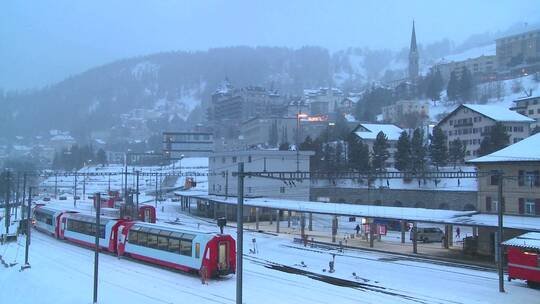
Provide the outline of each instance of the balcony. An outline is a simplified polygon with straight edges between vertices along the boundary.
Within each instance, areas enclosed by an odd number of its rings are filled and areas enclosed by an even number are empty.
[[[465,127],[469,127],[473,126],[473,123],[472,122],[468,123],[470,122],[463,122],[465,123],[456,124],[452,125],[455,127],[453,128]]]

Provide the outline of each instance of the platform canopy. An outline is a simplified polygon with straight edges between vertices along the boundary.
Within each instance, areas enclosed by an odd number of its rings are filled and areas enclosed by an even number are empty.
[[[536,232],[530,232],[508,240],[504,242],[503,241],[503,245],[522,248],[535,249],[540,250],[540,233]]]
[[[351,216],[392,220],[402,220],[412,222],[419,222],[443,224],[449,224],[465,226],[490,227],[497,227],[498,223],[496,214],[483,214],[476,211],[460,211],[420,208],[400,207],[393,207],[369,205],[363,205],[348,203],[332,203],[309,201],[301,201],[263,197],[261,198],[245,198],[244,205],[250,207],[257,207],[311,213],[344,216]],[[540,232],[540,217],[529,217],[504,215],[504,227],[509,228]],[[202,191],[177,191],[177,195],[192,197],[206,201],[232,205],[236,205],[237,201],[237,197],[229,197],[210,195]]]

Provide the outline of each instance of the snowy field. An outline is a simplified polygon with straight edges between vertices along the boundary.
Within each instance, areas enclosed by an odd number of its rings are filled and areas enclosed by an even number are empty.
[[[506,284],[507,294],[498,294],[497,275],[494,271],[478,268],[473,269],[463,265],[435,262],[395,255],[356,250],[347,250],[342,253],[318,248],[305,248],[291,242],[289,236],[244,232],[244,253],[253,248],[252,238],[256,239],[259,254],[244,254],[244,303],[467,303],[533,303],[540,295],[540,291],[527,288],[524,282],[514,281]],[[30,256],[31,269],[19,272],[20,265],[24,262],[24,239],[0,247],[0,253],[6,262],[19,264],[0,270],[0,292],[9,297],[7,303],[54,303],[58,304],[91,303],[93,278],[93,251],[57,240],[38,232],[33,232]],[[99,303],[235,303],[235,275],[212,281],[207,285],[203,285],[198,277],[106,254],[100,254],[100,280]],[[157,217],[163,221],[178,218],[183,226],[218,231],[214,223],[177,213],[177,207],[166,203],[165,213],[159,213]],[[329,274],[326,270],[335,253],[336,273]],[[230,228],[225,231],[235,237],[235,228]]]

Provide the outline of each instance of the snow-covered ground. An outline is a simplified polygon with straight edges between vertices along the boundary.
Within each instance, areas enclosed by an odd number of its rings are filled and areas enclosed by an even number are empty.
[[[166,166],[128,166],[127,170],[128,174],[128,187],[134,189],[136,185],[136,177],[135,172],[167,174],[172,173],[184,175],[176,180],[173,187],[180,187],[184,186],[185,176],[192,176],[197,183],[197,189],[203,190],[207,190],[207,182],[208,162],[208,158],[203,157],[197,158],[185,158],[170,165]],[[73,176],[62,176],[60,175],[55,178],[54,176],[48,178],[41,183],[40,187],[44,196],[53,196],[54,192],[55,182],[57,182],[58,194],[73,194],[75,177]],[[92,194],[97,191],[106,191],[109,187],[109,178],[106,174],[105,176],[87,176],[85,180],[83,176],[78,176],[77,183],[77,195],[82,197],[83,187],[87,195]],[[124,166],[119,164],[111,164],[107,166],[87,166],[82,168],[78,171],[81,175],[87,173],[120,173],[125,171]],[[140,175],[139,180],[140,193],[145,193],[149,191],[154,191],[156,178],[155,176],[146,176]],[[119,190],[123,189],[124,175],[120,174],[110,175],[110,190]],[[164,177],[158,176],[158,185],[163,182]]]
[[[244,232],[244,253],[253,247],[252,239],[256,240],[259,254],[244,254],[244,303],[441,303],[533,303],[540,295],[540,291],[527,288],[524,282],[514,281],[506,284],[507,293],[499,294],[497,276],[494,271],[478,268],[471,268],[458,264],[445,264],[396,255],[354,250],[336,251],[305,247],[292,243],[289,236]],[[91,303],[93,275],[93,251],[54,239],[38,232],[33,232],[29,263],[33,267],[19,273],[19,267],[24,261],[24,239],[0,247],[0,252],[5,262],[18,264],[0,271],[0,291],[8,298],[7,303],[58,303]],[[207,285],[202,285],[198,277],[145,264],[107,254],[100,254],[100,276],[99,303],[235,303],[235,275],[212,281]],[[215,223],[178,213],[178,207],[166,202],[164,212],[159,212],[158,219],[167,220],[179,218],[180,223],[185,226],[217,231]],[[328,264],[332,258],[335,253],[335,273],[328,273]],[[235,236],[235,228],[226,228],[226,232]]]

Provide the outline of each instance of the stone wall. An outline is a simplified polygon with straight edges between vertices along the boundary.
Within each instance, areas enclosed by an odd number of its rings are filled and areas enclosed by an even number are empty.
[[[410,190],[388,189],[387,188],[377,189],[343,188],[333,187],[311,187],[310,194],[310,200],[316,201],[343,202],[366,205],[375,205],[399,207],[409,207],[439,209],[456,210],[460,211],[467,210],[478,210],[477,203],[477,191],[452,191],[430,190]]]

